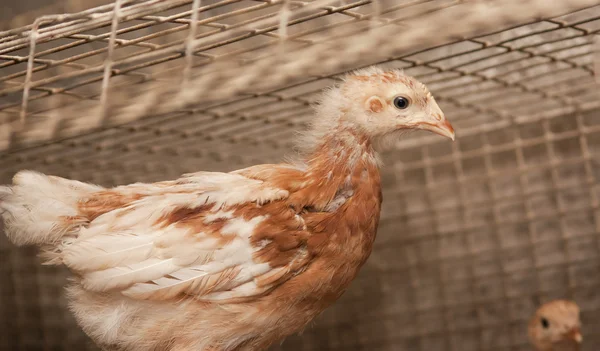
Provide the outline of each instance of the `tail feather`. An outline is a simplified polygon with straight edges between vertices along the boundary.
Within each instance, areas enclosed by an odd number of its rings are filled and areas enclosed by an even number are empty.
[[[1,214],[4,210],[3,204],[6,204],[5,198],[6,200],[13,192],[11,187],[9,186],[0,186],[0,212]]]
[[[71,233],[82,223],[78,218],[77,202],[83,197],[96,191],[102,190],[102,187],[97,186],[52,176],[48,176],[34,171],[20,171],[13,178],[13,186],[0,186],[0,215],[4,221],[4,230],[10,241],[17,245],[51,245],[61,240],[66,234]]]

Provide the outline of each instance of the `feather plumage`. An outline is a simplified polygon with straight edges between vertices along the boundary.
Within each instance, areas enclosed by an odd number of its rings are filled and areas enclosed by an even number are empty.
[[[149,184],[136,183],[108,189],[71,180],[25,171],[16,174],[12,187],[0,187],[0,207],[9,239],[18,245],[38,244],[48,264],[63,264],[75,274],[74,283],[67,289],[70,306],[83,330],[102,347],[130,351],[154,349],[170,350],[251,351],[265,349],[274,342],[300,330],[342,295],[370,254],[379,219],[381,196],[378,155],[373,146],[379,141],[406,129],[425,129],[454,139],[454,132],[433,98],[422,84],[398,71],[385,72],[378,69],[358,71],[346,79],[342,85],[326,91],[317,110],[317,118],[305,135],[299,158],[288,163],[257,165],[229,173],[201,172],[186,174],[177,179]],[[413,104],[404,110],[395,109],[392,99],[400,94]]]

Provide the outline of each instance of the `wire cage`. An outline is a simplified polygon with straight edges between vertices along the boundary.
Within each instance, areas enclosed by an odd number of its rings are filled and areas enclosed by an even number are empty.
[[[458,133],[455,143],[423,133],[408,134],[383,154],[384,206],[374,252],[349,291],[308,330],[274,348],[284,350],[528,350],[526,323],[538,304],[554,298],[573,298],[582,308],[584,351],[600,348],[600,278],[600,88],[597,73],[600,67],[600,5],[597,0],[487,0],[312,0],[141,0],[92,1],[87,9],[77,1],[44,1],[48,13],[36,12],[23,27],[4,17],[0,41],[0,183],[8,183],[17,170],[28,169],[108,186],[162,180],[199,170],[227,171],[258,163],[275,162],[292,150],[293,133],[305,127],[312,115],[311,105],[318,92],[336,82],[343,72],[373,64],[402,69],[427,84]],[[34,248],[14,248],[0,235],[0,350],[97,350],[74,323],[61,292],[68,274],[60,268],[40,266]],[[54,16],[52,9],[72,11]]]

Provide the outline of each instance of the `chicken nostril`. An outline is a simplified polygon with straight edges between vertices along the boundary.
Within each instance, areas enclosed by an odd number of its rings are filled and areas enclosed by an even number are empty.
[[[442,116],[438,113],[434,114],[434,116],[437,121],[441,121],[442,120]]]

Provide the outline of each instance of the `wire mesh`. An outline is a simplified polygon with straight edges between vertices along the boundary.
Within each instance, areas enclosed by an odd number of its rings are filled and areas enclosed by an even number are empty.
[[[526,320],[540,302],[559,297],[576,299],[583,311],[585,350],[597,350],[600,340],[595,331],[600,327],[597,271],[600,265],[600,98],[595,72],[600,56],[594,53],[600,30],[600,7],[597,1],[462,1],[440,0],[378,1],[120,0],[78,13],[40,16],[33,24],[0,32],[0,179],[3,184],[22,168],[105,185],[161,180],[198,170],[229,170],[256,163],[275,162],[290,150],[294,133],[311,119],[314,97],[347,70],[373,64],[402,69],[426,83],[457,130],[457,142],[451,144],[419,132],[402,139],[384,155],[384,210],[374,253],[350,291],[301,336],[287,339],[281,350],[526,350]],[[72,321],[61,293],[67,272],[37,265],[34,249],[14,249],[3,236],[0,240],[0,322],[8,337],[0,340],[1,350],[94,349]]]

